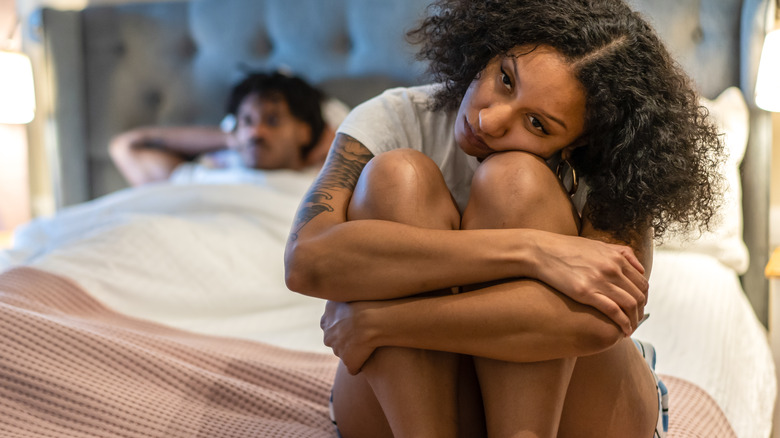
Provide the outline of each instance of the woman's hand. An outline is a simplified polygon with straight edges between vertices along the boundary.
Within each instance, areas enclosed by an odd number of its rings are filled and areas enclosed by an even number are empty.
[[[332,349],[335,355],[340,358],[348,370],[350,374],[358,374],[365,363],[374,351],[375,347],[369,345],[370,334],[368,328],[361,324],[361,310],[371,303],[363,302],[346,303],[342,302],[328,301],[323,315],[321,319],[320,325],[324,333],[324,344]]]
[[[647,301],[648,285],[644,267],[630,247],[586,238],[558,235],[545,237],[539,241],[540,252],[535,277],[576,301],[594,307],[615,322],[627,336],[632,334],[644,314],[644,307]]]

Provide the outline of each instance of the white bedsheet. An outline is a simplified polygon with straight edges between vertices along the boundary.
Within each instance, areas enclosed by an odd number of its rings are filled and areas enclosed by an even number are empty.
[[[718,403],[740,438],[766,438],[770,436],[773,407],[777,389],[774,365],[765,330],[758,321],[741,287],[735,272],[710,256],[694,253],[657,250],[654,255],[654,262],[650,280],[650,300],[646,308],[651,316],[636,332],[634,337],[652,342],[657,349],[657,369],[659,373],[683,378],[705,389]]]
[[[314,175],[282,172],[265,179],[263,185],[161,185],[127,190],[63,211],[54,218],[35,220],[15,235],[15,250],[0,252],[0,268],[23,264],[72,278],[103,303],[123,313],[198,332],[251,339],[297,349],[326,352],[318,324],[325,302],[288,291],[283,281],[283,250],[296,207]],[[706,255],[668,251],[656,251],[651,283],[651,297],[647,309],[652,315],[637,331],[636,338],[652,342],[658,350],[658,372],[686,379],[703,388],[719,403],[740,438],[768,438],[776,389],[774,367],[763,327],[758,323],[733,271]]]
[[[326,352],[319,327],[324,301],[291,292],[285,286],[283,274],[283,251],[295,211],[314,174],[275,170],[263,185],[239,184],[179,185],[164,184],[125,190],[63,211],[53,218],[35,220],[14,235],[14,249],[0,254],[0,269],[23,264],[72,278],[103,303],[120,312],[197,332],[246,338],[294,348]]]

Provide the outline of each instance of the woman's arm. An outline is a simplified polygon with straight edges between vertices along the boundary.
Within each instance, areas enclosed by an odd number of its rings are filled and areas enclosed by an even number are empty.
[[[383,346],[395,346],[444,351],[516,362],[528,362],[593,354],[608,348],[635,329],[635,324],[627,334],[617,326],[615,322],[594,308],[577,302],[547,285],[534,280],[517,280],[456,295],[395,300],[347,303],[329,302],[321,323],[325,336],[325,344],[331,346],[352,373],[357,373],[374,350]],[[652,259],[652,232],[634,238],[630,244],[646,268],[645,275],[649,276]],[[615,239],[608,233],[594,230],[589,223],[584,223],[583,232],[588,237],[615,243]],[[637,318],[642,318],[644,304],[642,300]]]
[[[110,142],[109,151],[113,161],[130,185],[135,186],[147,183],[166,180],[177,166],[188,159],[203,153],[227,148],[230,136],[215,127],[145,127],[126,132],[115,137]]]
[[[320,175],[301,204],[286,247],[285,262],[287,285],[291,290],[335,301],[386,300],[459,285],[520,277],[536,278],[571,296],[589,303],[588,297],[607,296],[608,305],[593,304],[626,328],[630,319],[615,303],[619,295],[629,294],[641,300],[648,287],[639,262],[629,248],[529,229],[460,230],[454,231],[424,229],[387,221],[371,220],[347,221],[347,208],[359,176],[372,155],[364,145],[341,133],[337,138]]]

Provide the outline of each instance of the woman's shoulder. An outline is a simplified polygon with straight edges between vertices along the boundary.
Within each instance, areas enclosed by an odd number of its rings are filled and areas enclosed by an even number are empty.
[[[367,106],[371,107],[380,105],[387,106],[409,106],[422,108],[426,109],[429,108],[432,97],[441,86],[440,84],[427,84],[423,85],[404,87],[398,87],[387,89],[375,97],[368,100],[357,106],[356,109]]]
[[[351,111],[345,123],[341,125],[340,131],[346,126],[357,122],[361,124],[365,121],[372,123],[399,124],[405,125],[418,123],[423,120],[427,122],[438,115],[447,117],[438,111],[433,111],[430,104],[432,97],[440,85],[435,84],[417,86],[389,88],[377,96],[358,105]]]
[[[421,148],[433,138],[441,138],[442,132],[446,133],[452,130],[448,112],[433,111],[429,103],[437,84],[417,86],[393,88],[357,106],[340,126],[338,132],[346,134],[361,142],[375,155],[384,151],[401,147],[410,147]]]

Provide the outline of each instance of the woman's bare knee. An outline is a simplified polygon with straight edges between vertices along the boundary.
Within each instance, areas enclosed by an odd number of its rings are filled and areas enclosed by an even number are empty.
[[[569,234],[578,234],[578,215],[557,177],[549,168],[544,160],[535,155],[523,152],[514,151],[491,155],[479,167],[474,175],[469,203],[463,216],[462,228],[531,228]]]
[[[381,154],[373,158],[366,166],[359,179],[349,206],[348,215],[349,220],[362,219],[383,219],[428,228],[457,229],[460,221],[459,213],[438,167],[431,159],[420,152],[410,149],[398,149]]]

